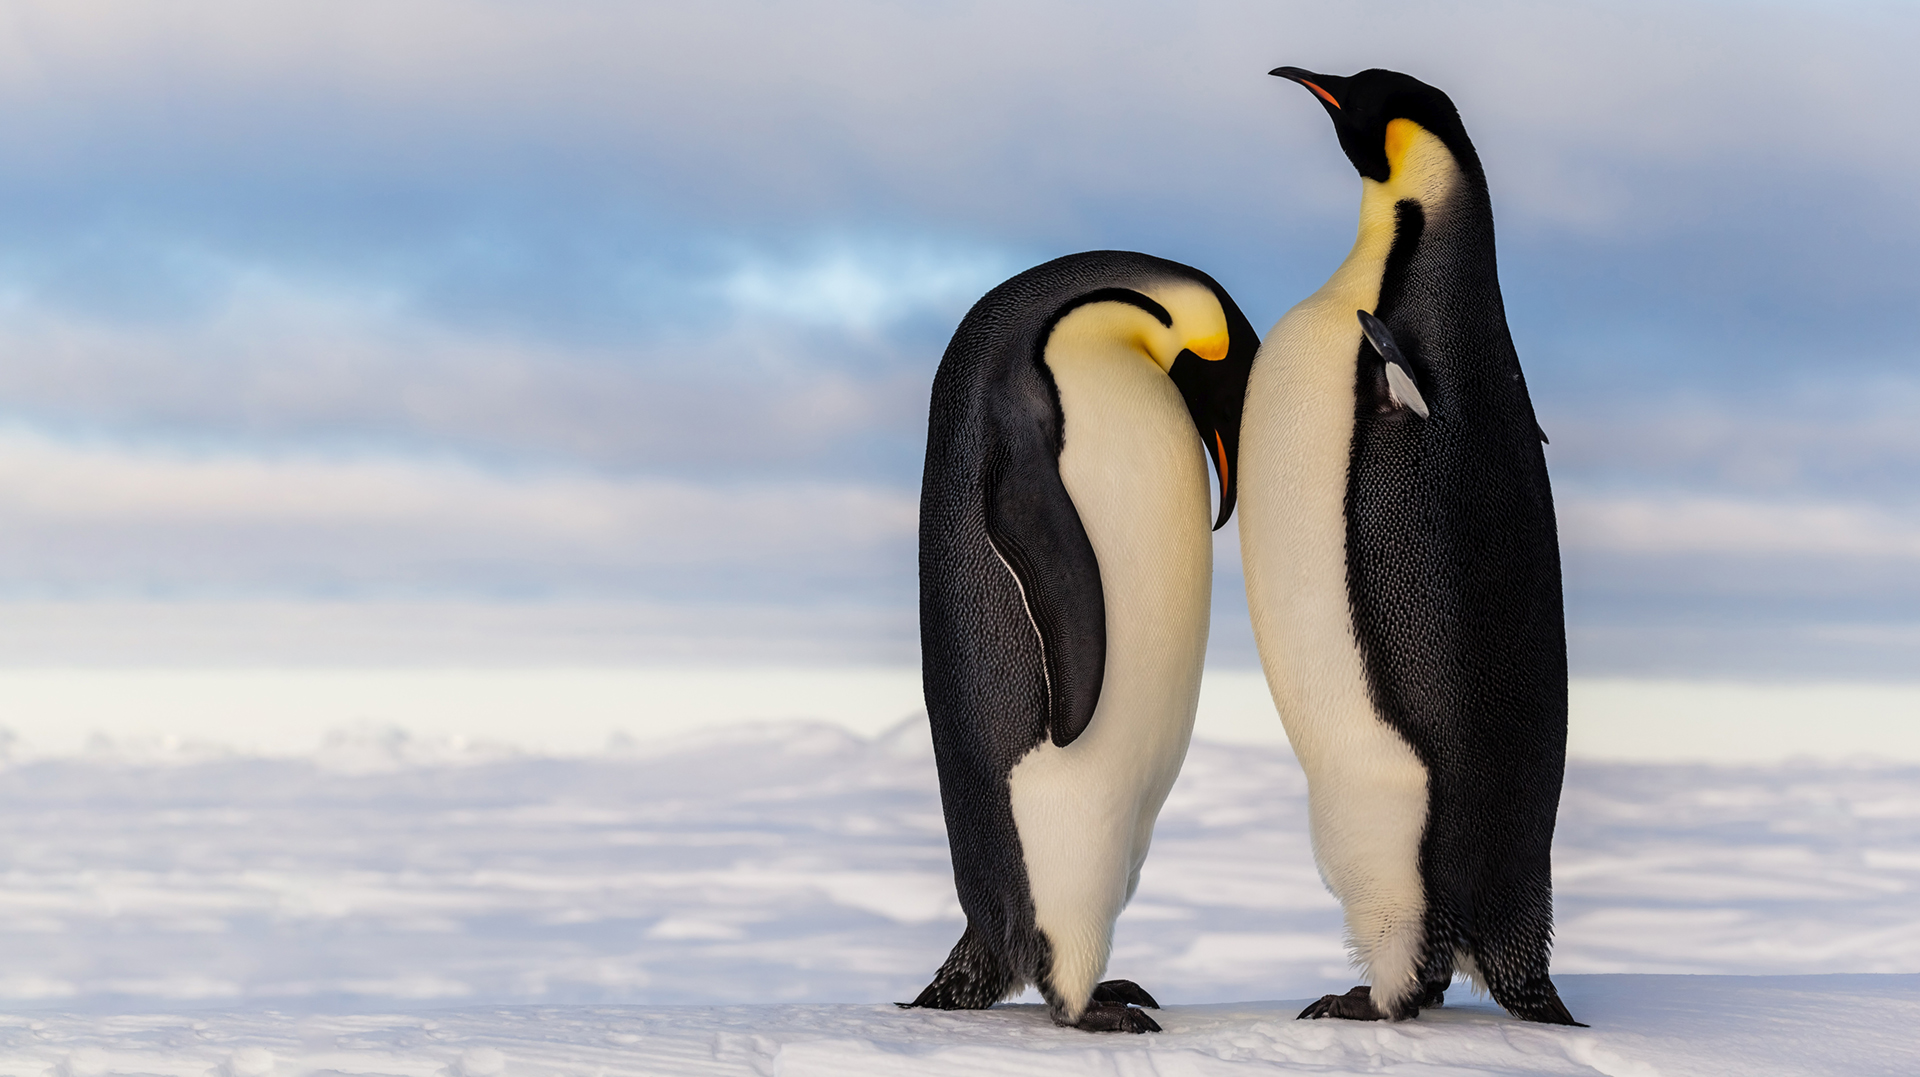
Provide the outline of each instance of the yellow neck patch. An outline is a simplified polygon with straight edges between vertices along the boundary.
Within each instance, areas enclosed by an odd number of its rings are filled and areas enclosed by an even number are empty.
[[[1462,174],[1451,152],[1438,137],[1411,120],[1400,118],[1389,121],[1384,134],[1384,151],[1390,167],[1390,177],[1384,184],[1366,179],[1368,194],[1374,193],[1374,187],[1394,201],[1410,199],[1422,202],[1429,210],[1451,192]]]
[[[1425,130],[1408,119],[1400,118],[1389,122],[1386,128],[1384,138],[1384,151],[1393,174],[1399,174],[1402,170],[1402,164],[1418,135]]]
[[[1377,248],[1383,260],[1396,226],[1396,205],[1408,199],[1420,203],[1431,219],[1463,177],[1451,152],[1439,138],[1413,121],[1402,118],[1390,121],[1386,128],[1384,149],[1392,172],[1385,183],[1362,177],[1363,193],[1356,250]]]
[[[1225,329],[1216,334],[1188,341],[1185,348],[1206,361],[1218,361],[1225,358],[1230,348],[1230,335]]]
[[[1209,289],[1190,281],[1172,280],[1141,287],[1138,291],[1164,306],[1172,320],[1172,326],[1163,326],[1152,314],[1134,305],[1118,301],[1093,303],[1075,309],[1056,325],[1047,347],[1094,347],[1118,344],[1145,355],[1164,371],[1170,370],[1182,350],[1189,350],[1205,359],[1218,361],[1226,356],[1230,343],[1228,326],[1220,302]]]

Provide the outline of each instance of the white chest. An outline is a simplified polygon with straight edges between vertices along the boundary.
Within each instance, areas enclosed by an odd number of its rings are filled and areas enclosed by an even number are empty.
[[[1427,772],[1405,739],[1377,715],[1352,615],[1347,562],[1346,498],[1356,415],[1356,380],[1362,335],[1356,311],[1375,311],[1402,196],[1418,196],[1424,207],[1440,205],[1456,174],[1446,153],[1416,139],[1416,167],[1396,168],[1395,184],[1366,186],[1359,235],[1350,255],[1325,286],[1282,318],[1267,337],[1254,363],[1243,417],[1239,516],[1249,604],[1261,660],[1277,710],[1309,781],[1309,813],[1316,858],[1330,889],[1343,901],[1351,946],[1372,977],[1376,1004],[1388,1007],[1418,986],[1415,970],[1423,942],[1424,888],[1419,872],[1419,848],[1427,813]]]
[[[1012,805],[1040,926],[1054,947],[1056,986],[1081,998],[1105,968],[1113,921],[1131,894],[1160,808],[1178,772],[1190,738],[1208,629],[1212,552],[1208,475],[1197,433],[1178,390],[1158,367],[1136,350],[1120,347],[1049,356],[1066,421],[1060,472],[1098,559],[1106,611],[1107,660],[1099,703],[1086,731],[1065,749],[1045,740],[1017,765],[1010,776]]]
[[[1324,288],[1288,313],[1267,336],[1254,365],[1243,418],[1239,523],[1252,622],[1277,707],[1303,764],[1325,750],[1321,715],[1351,712],[1362,706],[1371,713],[1347,599],[1345,500],[1355,409],[1355,363],[1362,337],[1355,311],[1371,310],[1377,298],[1378,274],[1351,259]]]

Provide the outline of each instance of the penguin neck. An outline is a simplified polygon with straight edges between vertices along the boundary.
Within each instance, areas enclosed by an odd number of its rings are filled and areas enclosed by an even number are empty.
[[[1385,267],[1397,235],[1401,203],[1411,201],[1418,204],[1428,225],[1449,210],[1468,185],[1466,175],[1452,153],[1439,138],[1410,120],[1397,119],[1387,124],[1386,149],[1391,171],[1385,183],[1362,176],[1362,196],[1357,237],[1351,251],[1320,292],[1352,301],[1354,308],[1376,311]]]

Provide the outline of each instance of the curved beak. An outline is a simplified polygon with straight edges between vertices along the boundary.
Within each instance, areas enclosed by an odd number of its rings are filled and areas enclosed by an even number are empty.
[[[1230,298],[1218,293],[1229,324],[1229,344],[1223,356],[1209,361],[1191,350],[1183,350],[1167,372],[1186,403],[1207,454],[1213,464],[1219,487],[1219,509],[1213,529],[1218,530],[1230,517],[1235,506],[1238,468],[1237,456],[1243,404],[1254,357],[1260,344],[1258,334]]]
[[[1376,117],[1369,118],[1370,110],[1364,102],[1356,106],[1352,92],[1353,77],[1320,74],[1296,67],[1280,67],[1270,70],[1269,74],[1291,80],[1313,93],[1319,100],[1333,124],[1343,152],[1362,176],[1384,183],[1390,179],[1392,170],[1383,148],[1381,129]]]
[[[1346,77],[1317,74],[1298,67],[1284,66],[1270,70],[1270,75],[1288,79],[1301,85],[1313,93],[1330,109],[1339,110],[1343,108],[1340,96],[1345,89]]]

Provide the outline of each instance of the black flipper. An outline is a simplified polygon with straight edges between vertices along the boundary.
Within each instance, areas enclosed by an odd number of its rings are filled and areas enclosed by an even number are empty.
[[[1105,667],[1105,611],[1098,564],[1089,538],[1059,475],[1057,459],[1052,453],[1003,454],[986,483],[986,525],[992,544],[1019,582],[1026,608],[1041,641],[1048,696],[1048,730],[1055,745],[1065,748],[1086,729],[1097,705]]]
[[[1095,986],[1091,996],[1093,1002],[1100,1003],[1121,1003],[1156,1009],[1161,1008],[1156,1000],[1144,989],[1131,980],[1117,979],[1102,982]]]
[[[1395,404],[1411,410],[1423,419],[1429,418],[1430,412],[1414,378],[1411,366],[1385,323],[1366,311],[1357,311],[1358,318],[1368,341],[1385,362],[1385,372],[1390,394]]]

